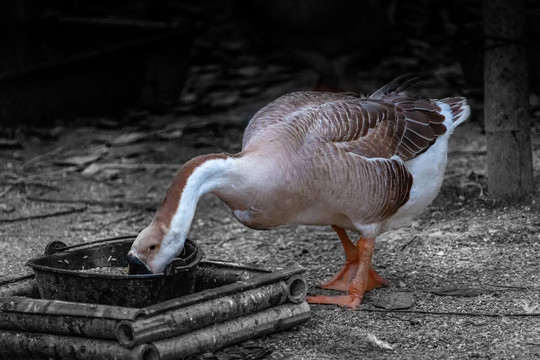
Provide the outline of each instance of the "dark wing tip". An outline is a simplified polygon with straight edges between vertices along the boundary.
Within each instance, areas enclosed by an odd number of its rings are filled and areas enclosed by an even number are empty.
[[[410,73],[401,75],[382,87],[371,95],[370,98],[379,99],[387,95],[392,94],[398,94],[403,91],[415,84],[420,80],[420,78]]]

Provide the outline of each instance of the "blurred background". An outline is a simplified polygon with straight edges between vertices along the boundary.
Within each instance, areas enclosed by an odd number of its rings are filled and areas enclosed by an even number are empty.
[[[155,2],[150,0],[86,1],[52,0],[2,0],[0,4],[0,148],[0,157],[6,164],[22,162],[53,151],[48,160],[62,157],[77,161],[54,160],[55,166],[75,166],[86,175],[96,175],[97,169],[87,169],[99,161],[141,163],[181,163],[198,154],[216,151],[240,152],[243,129],[256,111],[283,94],[297,90],[372,92],[399,75],[413,73],[422,79],[411,93],[436,98],[465,95],[472,109],[472,116],[463,131],[463,142],[486,154],[484,115],[484,17],[496,28],[498,23],[487,15],[481,1],[404,0],[283,0],[221,1],[172,0]],[[533,0],[522,0],[519,18],[524,18],[526,37],[517,39],[488,38],[492,48],[509,49],[513,46],[525,51],[529,67],[528,71],[512,70],[526,75],[518,80],[523,91],[507,90],[516,86],[504,82],[501,69],[492,71],[493,79],[491,101],[515,113],[512,97],[527,98],[530,117],[519,126],[527,135],[532,124],[532,147],[535,154],[540,148],[536,134],[540,133],[540,69],[540,3]],[[493,143],[506,155],[508,146],[496,138]],[[485,168],[474,173],[473,179],[485,181]],[[514,153],[506,163],[531,163],[520,159]],[[507,178],[507,172],[521,172],[499,167],[500,178]],[[530,144],[523,139],[521,153],[530,153]],[[508,7],[512,2],[500,0],[496,6]],[[532,160],[534,168],[540,167],[536,154]],[[17,179],[8,166],[6,174]],[[496,154],[493,163],[501,164]],[[503,182],[502,188],[514,187]]]
[[[139,0],[103,1],[35,0],[5,0],[0,3],[0,121],[4,138],[22,125],[47,126],[58,122],[91,121],[92,117],[113,116],[116,121],[129,123],[134,109],[148,111],[172,111],[178,114],[223,111],[239,105],[252,104],[255,110],[261,103],[293,90],[355,91],[369,93],[396,76],[410,72],[423,77],[422,87],[432,98],[459,94],[473,98],[473,107],[482,96],[483,48],[481,1],[375,0],[354,1],[296,0],[148,1]],[[530,0],[526,3],[530,40],[529,53],[531,65],[538,63],[539,51],[535,45],[540,37],[540,3]],[[532,105],[537,106],[539,68],[531,66]]]

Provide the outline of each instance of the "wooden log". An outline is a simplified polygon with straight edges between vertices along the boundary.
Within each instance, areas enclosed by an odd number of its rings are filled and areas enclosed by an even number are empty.
[[[36,313],[54,315],[59,315],[107,318],[117,320],[135,319],[139,314],[142,309],[117,306],[81,303],[56,300],[37,299],[21,297],[12,297],[0,300],[0,311],[10,312],[31,313]]]
[[[38,333],[10,331],[4,330],[0,330],[0,359],[5,359],[9,360],[18,359],[34,359],[67,358],[77,360],[115,360],[119,359],[132,360],[159,360],[157,351],[153,345],[148,344],[140,345],[131,349],[128,349],[111,340],[102,340],[68,336]]]
[[[524,4],[522,0],[511,1],[503,0],[483,0],[483,7],[485,46],[484,88],[485,104],[485,126],[487,141],[488,188],[490,197],[501,199],[519,198],[532,192],[534,188],[530,123],[528,112],[528,80],[527,57],[525,45],[525,15]]]
[[[238,293],[232,294],[178,309],[156,316],[140,319],[133,322],[127,321],[120,322],[117,329],[117,336],[119,343],[127,347],[131,347],[140,344],[180,335],[242,316],[260,311],[283,304],[287,300],[289,292],[288,286],[283,280],[276,283]]]
[[[4,298],[0,303],[0,329],[26,331],[41,333],[59,334],[107,339],[116,339],[116,328],[119,321],[135,319],[140,309],[130,308],[49,300],[36,299],[21,297]]]
[[[153,342],[154,348],[149,353],[155,350],[157,354],[151,354],[160,360],[179,359],[184,358],[204,352],[215,351],[223,347],[236,343],[268,334],[273,332],[285,330],[299,325],[310,319],[310,306],[305,302],[298,304],[286,304],[247,316],[228,321],[220,324],[202,329],[180,336]]]
[[[205,289],[209,289],[226,285],[239,281],[245,281],[271,272],[271,271],[257,267],[252,267],[243,265],[212,260],[201,261],[198,267],[195,292],[200,291]]]
[[[118,321],[109,319],[76,317],[70,316],[55,316],[40,314],[28,314],[0,312],[0,329],[15,331],[23,331],[63,335],[79,336],[91,338],[116,340],[116,329]]]
[[[307,289],[308,287],[305,279],[303,275],[298,274],[293,276],[286,280],[286,284],[288,291],[287,301],[294,303],[299,303],[304,302],[307,294]]]
[[[34,274],[10,279],[2,281],[0,281],[0,299],[4,297],[19,296],[35,297],[39,297],[39,292],[36,284]]]
[[[275,288],[279,287],[282,295],[290,302],[303,302],[308,289],[303,276],[304,269],[298,268],[279,270],[273,273],[245,266],[232,264],[228,269],[234,269],[239,273],[247,272],[256,277],[217,288],[204,291],[150,306],[143,309],[72,302],[25,297],[28,293],[28,287],[15,291],[23,296],[16,296],[0,298],[0,329],[13,330],[24,330],[33,332],[85,336],[94,338],[117,339],[117,326],[120,321],[130,322],[162,315],[166,318],[168,313],[176,311],[181,313],[184,309],[214,300],[218,304],[221,297],[237,298],[246,291],[255,290],[251,293],[256,294],[259,289],[271,285]],[[262,297],[262,302],[256,302],[254,311],[259,311],[269,304],[273,306],[277,304],[271,294],[265,293],[269,298]],[[9,280],[11,285],[27,283],[34,289],[34,278],[30,276]],[[211,262],[204,266],[215,267],[226,266],[227,263]],[[207,318],[212,320],[212,311],[206,311]],[[241,312],[234,316],[245,315]],[[262,296],[253,295],[258,299]],[[227,319],[233,318],[231,314]]]
[[[216,288],[199,291],[192,294],[169,300],[153,305],[141,308],[138,316],[145,317],[153,316],[201,302],[210,300],[247,290],[253,289],[280,281],[286,281],[294,276],[303,274],[306,270],[300,267],[289,268],[268,273],[243,281],[239,281],[234,283]]]

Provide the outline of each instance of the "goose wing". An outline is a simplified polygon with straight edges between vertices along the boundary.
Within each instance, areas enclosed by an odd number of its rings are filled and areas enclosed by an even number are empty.
[[[347,93],[296,92],[281,97],[260,110],[254,117],[245,131],[243,144],[244,148],[261,140],[273,141],[277,140],[286,145],[294,147],[301,146],[311,141],[320,141],[333,144],[347,151],[369,158],[389,158],[396,155],[406,162],[427,150],[446,129],[442,122],[446,119],[440,114],[441,108],[431,99],[413,98],[399,93],[415,80],[398,78],[369,97],[361,97],[355,94]]]
[[[408,201],[412,178],[404,163],[425,151],[446,131],[439,106],[429,99],[407,97],[399,93],[413,82],[398,79],[367,98],[349,93],[298,92],[283,96],[259,111],[254,117],[246,129],[243,145],[245,150],[266,144],[278,142],[282,145],[281,152],[272,144],[272,151],[283,154],[297,154],[301,165],[308,158],[310,166],[294,166],[297,173],[302,173],[302,187],[317,188],[340,198],[338,202],[355,206],[356,218],[363,223],[379,222],[391,216]]]

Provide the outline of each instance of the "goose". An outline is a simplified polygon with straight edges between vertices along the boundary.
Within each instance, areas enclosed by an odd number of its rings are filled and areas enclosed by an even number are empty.
[[[382,233],[408,224],[434,200],[442,184],[447,160],[448,141],[454,129],[468,118],[470,110],[464,97],[453,97],[437,100],[406,95],[404,91],[417,82],[418,78],[407,76],[398,77],[369,96],[355,94],[306,91],[283,95],[258,111],[245,129],[241,151],[235,154],[219,153],[198,156],[184,164],[177,173],[151,223],[138,234],[127,256],[131,273],[160,273],[183,248],[199,199],[206,193],[213,193],[226,204],[240,223],[254,229],[266,229],[288,225],[327,225],[334,229],[345,251],[345,265],[334,277],[318,286],[344,292],[343,295],[325,296],[320,295],[308,296],[307,302],[317,304],[334,304],[349,308],[360,307],[365,292],[389,284],[373,267],[372,260],[376,237]],[[349,239],[347,229],[361,234],[355,244]]]

